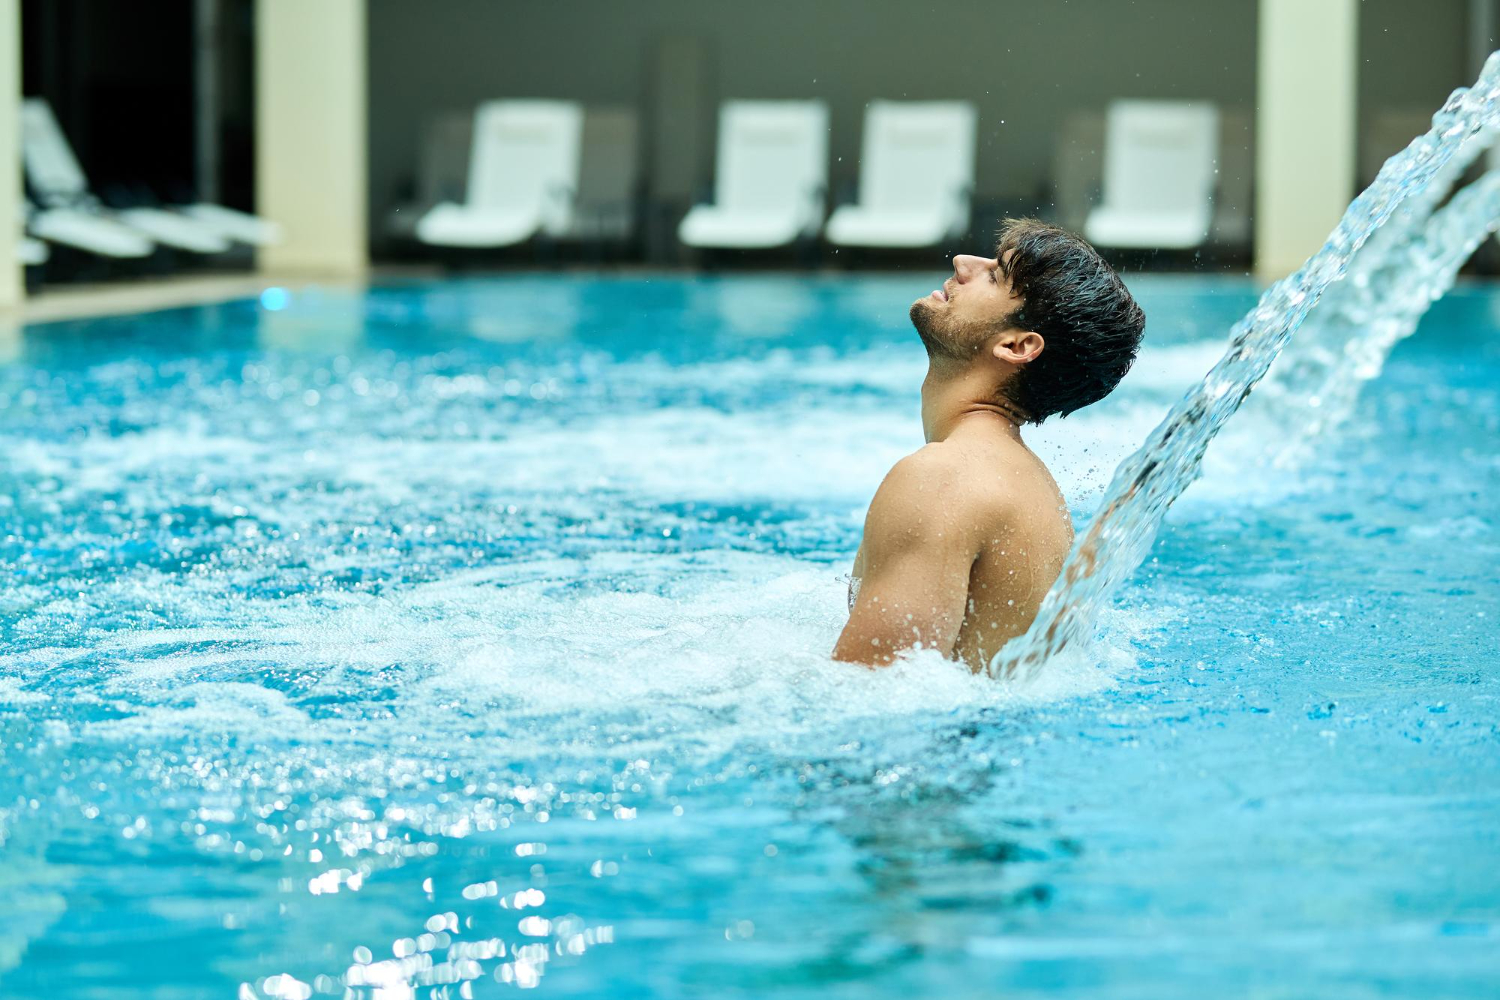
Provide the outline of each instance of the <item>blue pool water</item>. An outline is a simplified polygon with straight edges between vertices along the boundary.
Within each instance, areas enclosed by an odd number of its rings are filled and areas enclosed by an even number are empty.
[[[1466,286],[1438,305],[1310,467],[1281,472],[1262,458],[1280,431],[1274,414],[1245,411],[1211,450],[1205,477],[1177,504],[1150,559],[1102,623],[1099,647],[1021,689],[982,680],[929,656],[877,674],[829,661],[865,502],[891,462],[920,444],[915,404],[924,361],[904,311],[936,278],[520,278],[266,294],[261,301],[26,328],[0,350],[0,997],[20,998],[486,997],[525,987],[560,996],[1495,996],[1500,975],[1500,293]],[[1149,348],[1114,398],[1030,435],[1084,521],[1116,464],[1215,359],[1255,289],[1229,280],[1138,278]]]

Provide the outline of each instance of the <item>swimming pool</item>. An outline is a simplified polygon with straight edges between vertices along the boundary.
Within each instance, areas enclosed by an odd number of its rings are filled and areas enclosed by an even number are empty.
[[[493,996],[521,986],[556,995],[874,996],[1492,995],[1500,978],[1500,521],[1500,293],[1467,285],[1438,305],[1305,469],[1281,472],[1261,460],[1276,414],[1248,410],[1232,423],[1101,629],[1100,648],[1018,691],[927,657],[877,674],[829,662],[865,503],[890,463],[921,443],[915,403],[924,361],[904,309],[936,276],[907,277],[513,277],[380,287],[365,293],[269,290],[259,301],[34,327],[0,350],[0,560],[7,582],[0,622],[0,996],[13,997]],[[1146,353],[1115,397],[1030,435],[1083,521],[1117,463],[1215,359],[1255,289],[1233,280],[1141,277],[1132,283],[1149,316]]]

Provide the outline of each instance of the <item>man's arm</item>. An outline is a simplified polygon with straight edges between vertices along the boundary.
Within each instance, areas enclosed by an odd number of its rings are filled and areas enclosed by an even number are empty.
[[[962,476],[952,460],[931,445],[897,464],[878,489],[867,516],[862,544],[862,577],[849,620],[833,651],[834,659],[871,665],[888,665],[902,651],[918,644],[951,656],[966,611],[970,571],[977,556],[973,512],[966,509],[961,488]]]

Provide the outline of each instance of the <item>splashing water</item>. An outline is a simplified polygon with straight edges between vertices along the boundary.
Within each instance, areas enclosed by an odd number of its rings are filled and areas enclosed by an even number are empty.
[[[1291,350],[1286,351],[1253,399],[1257,409],[1275,418],[1284,431],[1273,439],[1268,460],[1279,469],[1301,466],[1315,456],[1317,440],[1350,417],[1363,384],[1378,376],[1395,345],[1412,334],[1429,307],[1451,288],[1463,264],[1500,224],[1500,171],[1491,170],[1458,192],[1440,211],[1433,208],[1449,186],[1436,180],[1416,205],[1409,205],[1362,250],[1345,280],[1333,287]],[[1453,177],[1494,140],[1491,135],[1470,141],[1444,172]]]
[[[1198,385],[1177,404],[1149,436],[1145,444],[1118,467],[1092,524],[1077,542],[1030,629],[1004,647],[990,662],[988,674],[1028,680],[1046,663],[1090,639],[1098,613],[1121,582],[1144,560],[1167,509],[1198,475],[1207,445],[1236,411],[1329,286],[1347,275],[1352,258],[1404,203],[1429,191],[1464,145],[1500,120],[1500,51],[1490,55],[1475,86],[1455,91],[1433,117],[1431,129],[1385,163],[1373,183],[1352,202],[1328,240],[1298,271],[1268,288],[1257,304],[1231,331],[1229,349]],[[1441,252],[1439,272],[1467,241],[1454,235],[1455,253],[1441,253],[1445,234],[1477,231],[1482,239],[1483,226],[1469,224],[1471,216],[1487,220],[1495,213],[1489,178],[1433,220],[1423,244]],[[1439,287],[1434,276],[1416,282],[1400,301],[1428,303]],[[1408,226],[1420,226],[1424,211],[1410,212]],[[1407,258],[1404,243],[1389,256]]]

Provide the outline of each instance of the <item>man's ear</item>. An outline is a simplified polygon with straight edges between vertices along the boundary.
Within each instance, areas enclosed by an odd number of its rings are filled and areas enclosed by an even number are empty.
[[[1040,355],[1046,344],[1041,335],[1035,332],[1022,329],[1010,329],[1000,335],[992,347],[992,352],[997,359],[1018,365],[1029,363]]]

